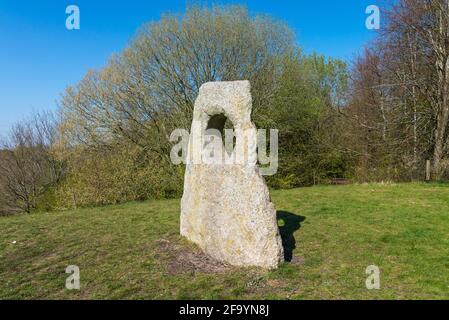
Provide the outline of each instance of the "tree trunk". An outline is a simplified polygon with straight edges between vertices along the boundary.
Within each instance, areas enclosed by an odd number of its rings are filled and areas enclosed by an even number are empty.
[[[446,132],[448,124],[449,117],[448,92],[448,84],[443,85],[442,95],[441,108],[438,114],[437,119],[437,126],[435,132],[435,140],[433,168],[433,180],[441,180],[443,173],[442,161],[444,157],[445,142]],[[444,82],[447,82],[446,78]]]

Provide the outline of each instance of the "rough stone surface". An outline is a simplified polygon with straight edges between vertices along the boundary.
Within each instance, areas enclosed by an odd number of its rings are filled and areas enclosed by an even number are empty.
[[[236,81],[232,82],[214,82],[206,83],[200,88],[199,95],[195,103],[192,128],[193,133],[195,123],[200,124],[202,137],[208,127],[222,130],[226,117],[231,121],[236,132],[234,156],[237,150],[246,150],[244,154],[245,162],[237,164],[222,164],[188,163],[186,169],[183,195],[181,205],[181,234],[194,243],[215,259],[237,266],[258,266],[268,268],[276,268],[283,259],[283,249],[276,218],[276,210],[270,200],[269,191],[256,163],[257,157],[257,146],[254,131],[255,127],[251,120],[252,101],[249,81]],[[199,137],[191,134],[187,158],[193,158],[195,154],[203,152],[193,141]]]

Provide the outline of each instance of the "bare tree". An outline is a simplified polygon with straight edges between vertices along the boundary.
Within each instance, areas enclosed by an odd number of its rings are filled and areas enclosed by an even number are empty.
[[[0,193],[2,196],[0,200],[0,212],[7,213],[20,211],[29,213],[36,208],[39,197],[45,193],[50,186],[54,186],[59,180],[63,173],[61,164],[52,155],[51,148],[55,142],[57,126],[54,116],[48,112],[34,115],[30,120],[17,123],[11,130],[9,135],[0,143]]]
[[[368,123],[360,123],[363,127],[375,130],[381,129],[384,147],[384,156],[389,160],[381,162],[409,169],[413,178],[418,168],[424,168],[425,159],[433,158],[433,178],[437,180],[443,177],[447,168],[445,164],[448,160],[449,106],[449,0],[398,0],[386,12],[386,23],[377,40],[359,63],[354,71],[355,84],[353,89],[352,116],[356,118],[374,112],[382,116],[375,118],[371,117]],[[379,81],[361,81],[367,79],[366,72],[363,76],[363,70],[368,70],[370,78],[376,77]],[[371,108],[354,108],[356,104],[362,105],[371,104]],[[374,66],[371,61],[377,61]],[[373,55],[378,60],[373,60]]]
[[[445,169],[444,163],[448,153],[449,113],[449,12],[449,2],[445,0],[400,0],[390,13],[390,26],[388,30],[390,37],[394,37],[404,43],[408,43],[408,47],[403,47],[402,54],[408,57],[408,61],[403,61],[410,76],[407,86],[415,98],[414,102],[416,107],[417,90],[423,96],[430,107],[425,111],[430,113],[432,124],[431,130],[433,135],[432,147],[433,159],[433,179],[441,179]]]

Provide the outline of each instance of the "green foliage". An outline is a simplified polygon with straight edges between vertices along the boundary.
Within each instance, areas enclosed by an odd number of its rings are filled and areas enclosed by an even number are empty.
[[[58,202],[58,207],[65,208],[84,206],[100,205],[138,200],[179,197],[182,191],[183,167],[175,167],[161,159],[150,158],[145,152],[133,146],[121,145],[117,145],[109,149],[76,151],[70,156],[69,168],[65,178],[56,191]]]
[[[294,55],[285,57],[282,62],[282,74],[280,80],[280,86],[269,106],[253,116],[258,127],[273,128],[279,128],[279,170],[278,174],[268,179],[271,186],[278,188],[285,188],[324,183],[328,183],[330,178],[344,177],[346,168],[346,158],[340,148],[339,133],[341,121],[338,111],[340,101],[337,92],[346,87],[348,74],[345,64],[338,60],[326,59],[322,56],[315,55],[305,56],[298,53]]]

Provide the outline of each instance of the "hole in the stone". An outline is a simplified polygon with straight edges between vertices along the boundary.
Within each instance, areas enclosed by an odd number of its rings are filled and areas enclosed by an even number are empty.
[[[222,146],[230,156],[234,150],[236,143],[236,139],[235,134],[234,127],[231,121],[223,114],[212,115],[209,121],[206,130],[213,129],[218,130],[221,136],[216,138],[221,138]],[[232,130],[233,134],[233,138],[231,143],[226,144],[226,129]],[[211,140],[216,139],[213,136]]]

